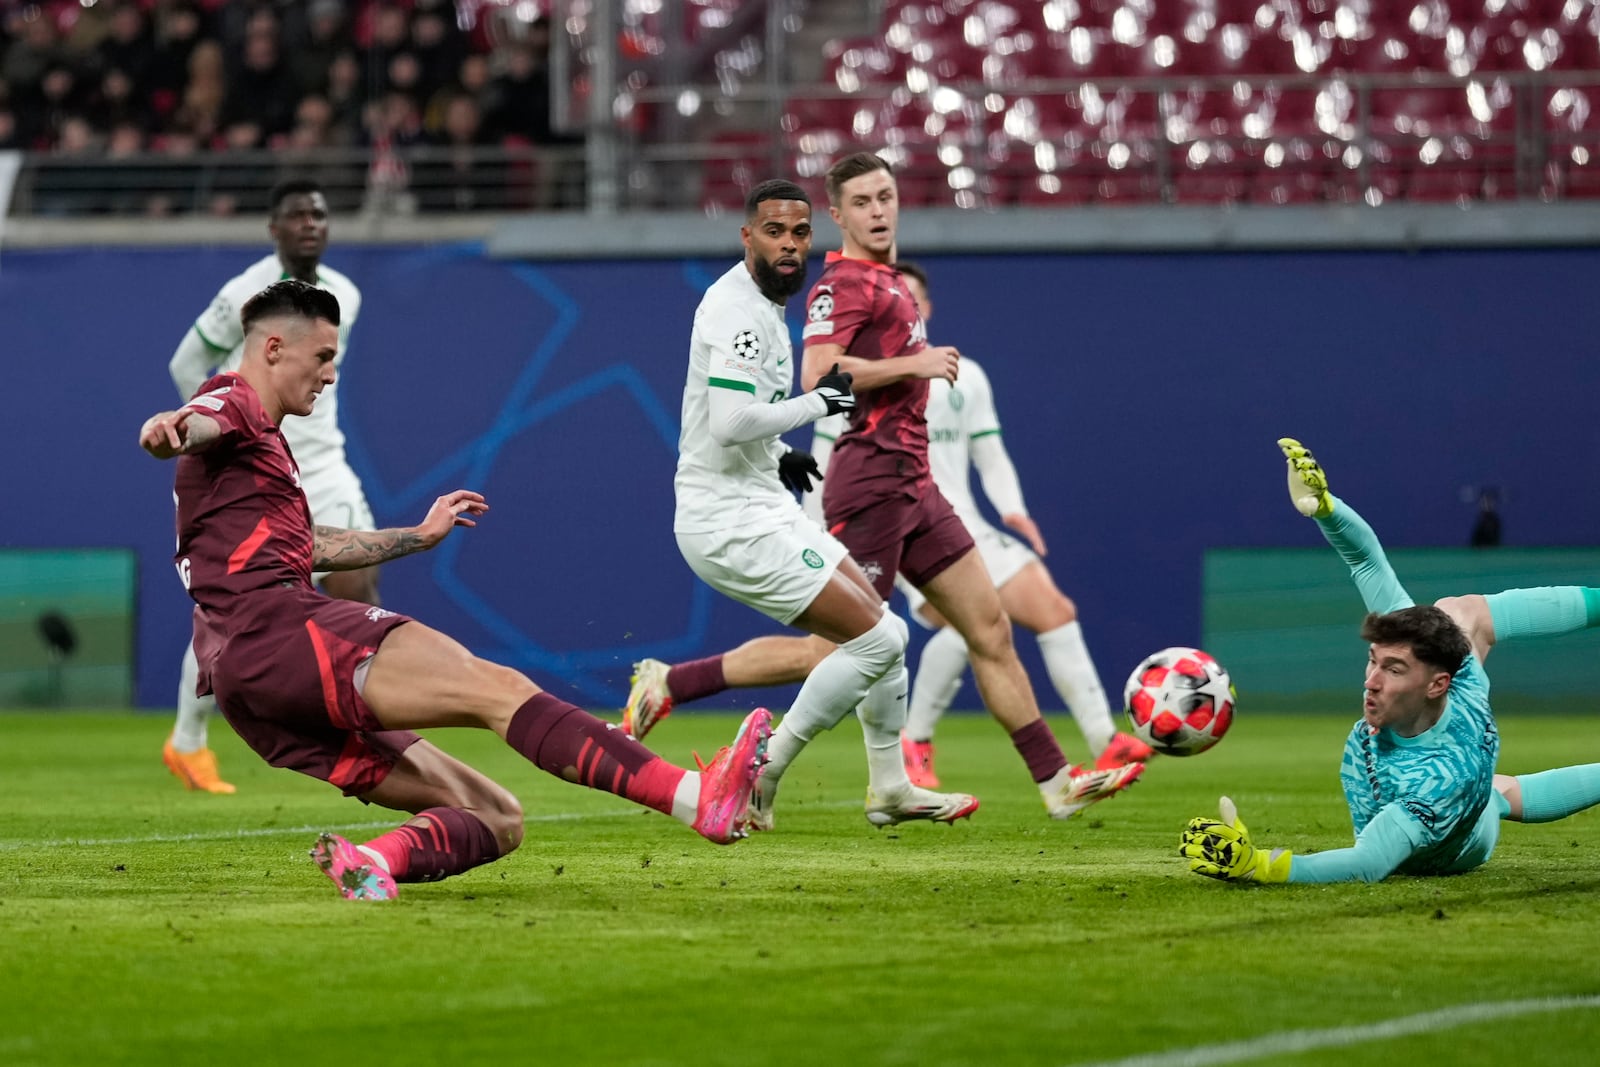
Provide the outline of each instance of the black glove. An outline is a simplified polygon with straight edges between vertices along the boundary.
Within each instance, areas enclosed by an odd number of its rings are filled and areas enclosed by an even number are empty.
[[[853,376],[848,372],[840,373],[839,364],[835,363],[830,371],[819,379],[814,391],[825,399],[827,415],[853,411],[857,401],[851,391]]]
[[[780,482],[790,491],[801,493],[812,491],[812,478],[820,482],[823,477],[819,467],[814,458],[809,452],[794,449],[785,453],[779,460],[778,471]]]

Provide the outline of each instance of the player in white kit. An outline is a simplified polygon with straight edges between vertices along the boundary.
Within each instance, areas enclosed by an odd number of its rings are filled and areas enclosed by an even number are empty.
[[[215,371],[236,369],[243,350],[242,307],[249,299],[273,283],[293,277],[332,292],[340,305],[339,348],[334,365],[342,365],[362,297],[351,279],[320,262],[328,241],[328,206],[320,184],[311,180],[288,180],[274,187],[270,194],[268,228],[275,250],[228,281],[187,333],[169,363],[169,371],[182,399],[187,400]],[[286,420],[281,429],[298,465],[313,519],[316,525],[361,530],[376,528],[359,480],[347,462],[338,417],[338,381],[323,390],[310,415]],[[198,667],[192,646],[184,654],[174,731],[162,749],[164,764],[187,788],[216,793],[234,793],[234,786],[221,779],[207,741],[207,720],[215,705],[213,698],[195,696]],[[377,568],[314,574],[324,592],[335,598],[378,604]]]
[[[1133,736],[1116,731],[1107,697],[1083,638],[1075,604],[1056,585],[1042,560],[1048,551],[1036,523],[1029,517],[1016,470],[1005,448],[988,376],[974,359],[964,355],[959,383],[930,380],[926,412],[929,436],[928,456],[933,479],[971,534],[1011,620],[1035,634],[1054,688],[1073,716],[1101,769],[1150,758],[1151,749]],[[915,587],[900,580],[914,619],[938,630],[924,648],[913,685],[903,746],[910,777],[917,785],[937,786],[932,739],[937,722],[953,701],[969,663],[968,649],[956,629],[949,627]],[[914,262],[897,263],[926,322],[933,311],[926,273]],[[832,440],[845,427],[832,419],[817,423],[812,451],[818,466],[825,470]],[[1012,533],[999,529],[984,518],[973,495],[970,474],[975,468],[990,503]]]
[[[795,363],[783,303],[805,284],[805,263],[812,239],[811,204],[802,188],[777,178],[758,184],[748,196],[743,228],[744,258],[709,287],[695,315],[682,409],[674,530],[681,553],[695,573],[719,591],[777,621],[816,634],[837,646],[812,669],[768,745],[769,761],[750,808],[753,829],[771,829],[774,796],[791,761],[820,732],[830,728],[852,710],[859,710],[868,756],[867,819],[879,827],[915,819],[948,822],[970,815],[979,803],[970,795],[935,793],[912,786],[903,767],[899,738],[906,717],[905,626],[884,604],[842,545],[804,514],[779,477],[788,451],[778,435],[855,405],[848,375],[825,374],[812,392],[791,397]],[[624,726],[639,736],[651,725],[627,718]]]

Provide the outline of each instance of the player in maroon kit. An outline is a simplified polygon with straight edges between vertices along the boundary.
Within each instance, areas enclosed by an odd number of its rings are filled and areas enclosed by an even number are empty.
[[[953,346],[928,346],[924,322],[908,286],[894,266],[899,205],[896,183],[889,165],[876,154],[860,152],[840,160],[829,169],[826,181],[832,216],[844,235],[842,252],[828,254],[825,269],[809,295],[802,367],[802,387],[809,388],[836,363],[851,374],[858,399],[848,430],[837,439],[824,485],[823,506],[828,526],[887,600],[898,570],[965,639],[983,702],[1008,733],[1035,780],[1052,817],[1064,818],[1131,785],[1144,772],[1142,762],[1096,771],[1069,765],[1047,723],[1041,718],[1029,680],[1012,644],[1010,623],[971,536],[935,484],[929,471],[925,409],[930,378],[958,379],[960,354]]]
[[[311,572],[366,567],[435,546],[458,525],[471,527],[488,506],[478,493],[459,489],[437,499],[419,526],[368,532],[312,525],[295,462],[278,429],[285,416],[309,414],[320,391],[334,381],[340,305],[330,293],[291,279],[269,286],[243,306],[244,352],[238,371],[216,375],[182,409],[155,414],[140,428],[139,445],[158,459],[180,457],[176,473],[178,571],[196,605],[194,629],[202,692],[215,692],[221,711],[243,740],[269,763],[327,781],[354,797],[415,816],[399,827],[359,846],[333,834],[321,834],[310,854],[349,899],[390,899],[398,882],[437,880],[491,861],[519,846],[524,830],[521,807],[508,790],[409,731],[426,727],[467,726],[492,729],[523,756],[557,777],[619,795],[678,818],[715,843],[729,843],[747,833],[749,796],[763,764],[771,717],[763,708],[746,717],[733,744],[699,774],[671,765],[616,728],[545,692],[517,671],[476,657],[453,639],[402,615],[353,601],[328,599],[311,585]]]

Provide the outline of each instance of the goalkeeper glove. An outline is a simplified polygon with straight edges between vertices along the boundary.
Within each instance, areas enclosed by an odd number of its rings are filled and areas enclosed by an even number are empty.
[[[812,491],[812,478],[820,482],[823,476],[815,459],[809,452],[792,448],[780,458],[778,464],[778,475],[781,483],[792,492],[803,493]]]
[[[1277,442],[1287,461],[1287,483],[1292,503],[1301,514],[1308,517],[1325,518],[1333,513],[1333,500],[1329,492],[1325,473],[1309,450],[1294,438],[1281,438]]]
[[[1233,802],[1227,797],[1221,797],[1219,805],[1222,821],[1201,817],[1191,820],[1182,835],[1178,854],[1189,858],[1191,872],[1217,879],[1263,883],[1282,883],[1288,881],[1292,858],[1291,851],[1280,849],[1268,851],[1254,846]]]
[[[830,371],[819,379],[813,391],[822,396],[825,402],[827,415],[853,411],[856,405],[856,399],[851,391],[853,376],[848,372],[841,373],[839,364],[835,363]]]

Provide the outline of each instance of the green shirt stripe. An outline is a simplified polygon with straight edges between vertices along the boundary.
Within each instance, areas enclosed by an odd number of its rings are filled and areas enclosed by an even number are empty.
[[[753,395],[756,390],[753,382],[724,379],[711,376],[708,380],[709,386],[747,392]]]
[[[220,353],[227,353],[231,351],[231,348],[220,345],[208,338],[200,328],[197,322],[193,328],[204,344],[213,350]]]
[[[982,437],[1001,433],[997,427],[996,429],[982,431],[970,435],[970,439],[976,439]]]

